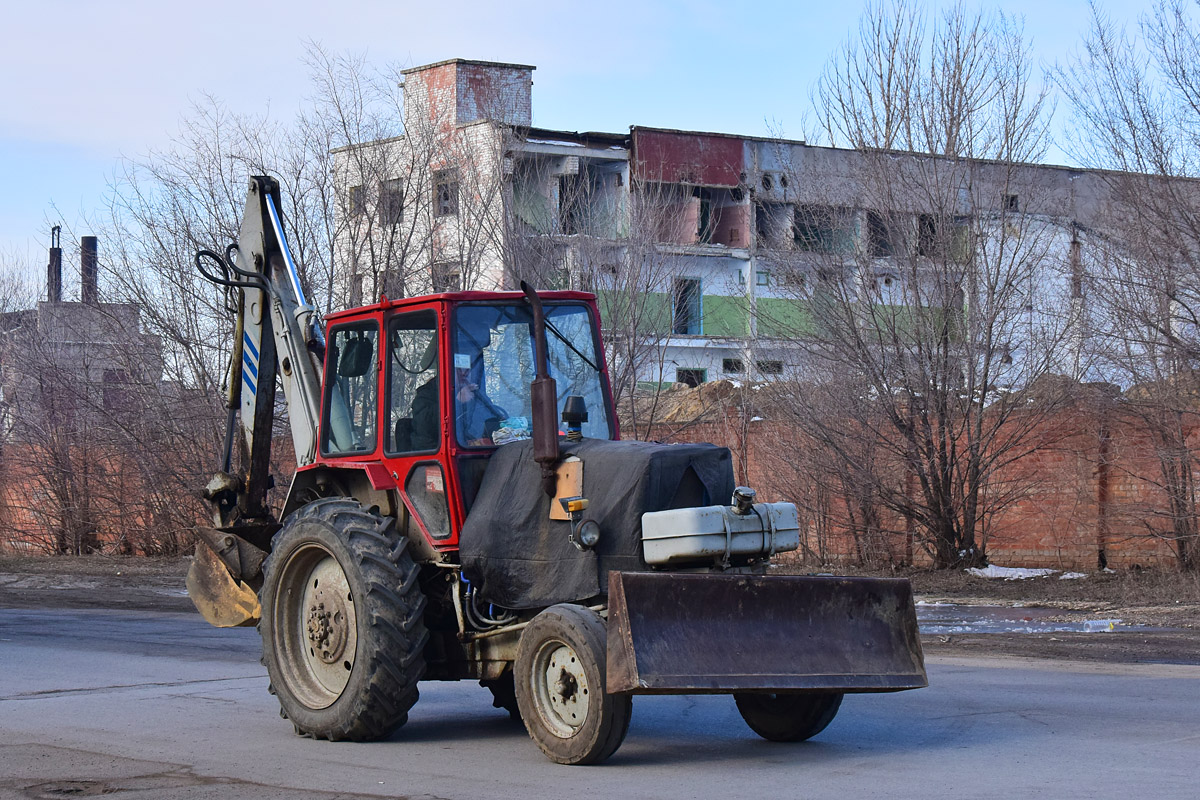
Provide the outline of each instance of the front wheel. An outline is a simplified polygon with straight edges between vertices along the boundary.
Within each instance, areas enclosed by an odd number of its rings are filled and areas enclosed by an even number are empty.
[[[417,682],[424,672],[423,650],[428,636],[423,621],[425,601],[418,584],[418,569],[407,552],[407,540],[395,533],[392,521],[370,512],[351,499],[329,498],[318,500],[294,512],[275,537],[271,554],[264,566],[264,584],[261,591],[263,659],[283,715],[292,721],[298,734],[333,740],[365,741],[384,738],[407,720],[407,713],[418,697]]]
[[[606,693],[606,630],[604,621],[593,611],[576,605],[560,604],[547,609],[536,616],[523,631],[519,643],[514,675],[517,704],[530,736],[551,760],[564,764],[596,764],[606,759],[618,749],[627,732],[631,714],[631,698],[626,695],[614,695]]]
[[[737,710],[751,729],[760,736],[771,741],[790,742],[802,741],[816,735],[826,728],[836,715],[843,698],[843,693],[807,694],[734,693]]]

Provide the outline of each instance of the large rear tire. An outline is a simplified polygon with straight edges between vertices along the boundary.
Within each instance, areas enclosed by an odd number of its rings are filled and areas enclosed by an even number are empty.
[[[606,693],[606,630],[604,621],[595,612],[576,605],[560,604],[547,609],[536,616],[522,632],[515,667],[516,697],[521,716],[531,737],[551,760],[564,764],[594,764],[605,760],[618,749],[627,732],[631,715],[631,698],[626,695],[614,695]]]
[[[417,683],[425,669],[423,652],[428,636],[423,621],[425,601],[418,584],[418,569],[407,551],[407,540],[395,533],[393,522],[365,509],[355,501],[342,498],[320,499],[294,512],[274,538],[272,551],[264,566],[264,584],[260,594],[263,659],[284,717],[292,721],[298,734],[327,739],[367,741],[386,737],[407,720],[407,713],[418,698]]]
[[[843,698],[843,693],[805,694],[734,693],[734,697],[739,712],[750,728],[760,736],[770,741],[789,742],[803,741],[816,735],[826,728],[836,715]]]

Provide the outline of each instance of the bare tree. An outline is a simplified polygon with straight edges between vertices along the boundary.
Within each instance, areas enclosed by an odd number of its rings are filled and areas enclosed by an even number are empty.
[[[815,90],[821,127],[832,143],[850,147],[836,178],[795,164],[794,185],[814,187],[796,209],[793,249],[777,256],[784,282],[807,311],[792,326],[793,343],[805,356],[792,377],[838,389],[837,407],[819,400],[826,392],[794,391],[795,416],[844,476],[842,494],[864,536],[881,524],[875,503],[913,524],[938,567],[984,563],[989,515],[1014,498],[996,479],[1005,468],[1041,444],[1040,416],[1031,412],[1024,391],[1040,377],[1060,368],[1069,319],[1061,313],[1066,234],[1048,198],[1039,196],[1037,177],[1021,164],[1041,156],[1047,138],[1048,96],[1031,88],[1029,48],[1019,27],[1004,15],[969,14],[960,5],[931,20],[921,9],[901,1],[869,5],[859,30],[832,62]],[[1054,404],[1042,401],[1040,411],[1049,414]]]
[[[1145,517],[1147,535],[1169,541],[1182,568],[1200,568],[1200,508],[1193,473],[1198,457],[1191,439],[1197,392],[1196,366],[1200,351],[1200,194],[1195,179],[1200,177],[1200,78],[1194,70],[1200,55],[1200,28],[1196,4],[1180,0],[1160,0],[1131,34],[1111,23],[1096,5],[1092,10],[1092,28],[1077,59],[1056,71],[1057,82],[1070,103],[1076,122],[1069,146],[1080,162],[1112,171],[1102,174],[1107,194],[1103,230],[1086,232],[1102,250],[1089,285],[1094,298],[1095,347],[1109,380],[1134,388],[1121,407],[1133,415],[1150,435],[1159,467],[1158,475],[1137,476],[1159,487],[1166,511]]]

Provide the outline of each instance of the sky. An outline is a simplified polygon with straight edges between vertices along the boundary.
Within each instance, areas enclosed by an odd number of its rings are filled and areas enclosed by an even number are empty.
[[[63,240],[89,234],[87,220],[97,216],[122,159],[140,159],[153,149],[168,146],[194,102],[211,95],[233,111],[291,119],[309,92],[308,71],[302,62],[307,42],[319,43],[327,52],[360,54],[375,65],[415,66],[455,57],[534,65],[533,125],[554,129],[623,132],[633,125],[803,138],[811,87],[834,51],[856,28],[866,0],[719,3],[708,0],[610,0],[604,3],[447,0],[439,2],[206,0],[202,3],[165,3],[160,0],[0,0],[0,76],[0,264],[22,266],[36,276],[46,264],[50,225],[63,224]],[[1090,22],[1087,0],[1006,0],[998,4],[964,3],[1022,16],[1040,66],[1049,67],[1068,58],[1079,46]],[[1101,1],[1113,21],[1133,26],[1152,0]],[[1067,155],[1052,149],[1048,160],[1068,164]],[[942,8],[949,0],[930,0],[929,7]]]

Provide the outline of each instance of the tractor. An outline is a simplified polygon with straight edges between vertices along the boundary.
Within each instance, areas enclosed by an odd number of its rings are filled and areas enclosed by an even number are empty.
[[[731,694],[749,727],[767,740],[798,741],[814,736],[832,721],[846,692],[893,692],[927,685],[910,585],[905,580],[769,574],[772,556],[799,548],[798,510],[789,502],[759,502],[753,489],[735,485],[730,450],[707,444],[666,444],[619,439],[595,294],[571,291],[458,291],[380,301],[317,318],[284,235],[279,185],[267,176],[252,177],[237,243],[195,256],[201,274],[224,289],[234,323],[227,400],[228,424],[220,468],[202,492],[212,506],[213,527],[201,528],[186,586],[204,618],[216,626],[258,625],[271,690],[297,733],[319,739],[367,741],[388,737],[406,721],[422,680],[475,680],[492,692],[494,705],[522,720],[531,738],[552,761],[593,765],[610,757],[624,740],[637,694]],[[285,407],[298,465],[281,509],[268,504],[273,425]]]

